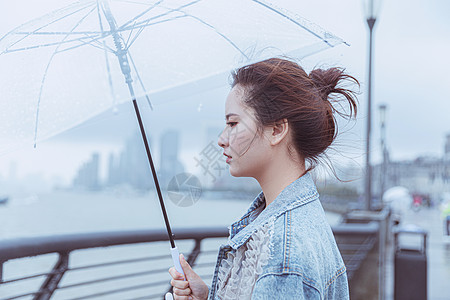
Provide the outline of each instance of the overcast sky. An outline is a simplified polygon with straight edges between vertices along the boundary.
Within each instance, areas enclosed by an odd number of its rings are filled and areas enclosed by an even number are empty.
[[[381,3],[374,32],[373,121],[372,151],[374,163],[379,161],[379,127],[378,106],[383,103],[387,105],[387,141],[392,160],[411,159],[421,155],[442,156],[445,138],[450,131],[450,54],[450,2],[446,0],[432,0],[428,1],[410,0],[385,1]],[[351,139],[357,144],[355,153],[363,151],[365,134],[367,111],[367,61],[368,29],[365,21],[362,2],[354,0],[323,0],[307,1],[294,0],[290,1],[273,1],[330,31],[345,40],[350,46],[342,45],[312,56],[302,61],[305,68],[310,70],[314,66],[342,66],[362,82],[358,121],[351,131]],[[56,137],[42,144],[38,150],[26,149],[3,155],[0,159],[0,176],[7,177],[12,161],[16,161],[19,174],[29,172],[38,172],[44,169],[52,169],[48,176],[56,176],[61,166],[71,169],[89,157],[90,153],[101,146],[94,143],[87,143],[74,147],[63,135],[60,139]],[[72,2],[64,0],[22,1],[0,1],[0,36],[21,24],[29,20]],[[222,88],[218,95],[226,96],[227,88]],[[357,160],[363,161],[363,156],[355,154]],[[45,162],[50,157],[53,163]]]

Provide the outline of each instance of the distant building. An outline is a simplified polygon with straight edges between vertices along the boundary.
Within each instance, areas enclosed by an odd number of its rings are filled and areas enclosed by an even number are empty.
[[[123,184],[127,184],[137,189],[145,190],[150,189],[153,185],[153,180],[144,145],[141,136],[137,133],[136,133],[128,139],[122,152],[117,156],[110,154],[108,162],[108,172],[106,185],[111,186],[120,185]]]
[[[450,193],[450,135],[447,134],[443,157],[419,157],[414,160],[404,161],[389,161],[386,166],[385,174],[382,174],[382,164],[373,166],[373,191],[374,195],[380,195],[381,180],[384,176],[385,184],[385,190],[395,186],[402,186],[407,188],[410,192],[429,196],[436,201],[440,199],[443,193]]]
[[[115,157],[113,153],[110,153],[108,161],[108,170],[106,182],[106,185],[111,186],[112,186],[116,185],[120,183],[118,168],[117,158]]]
[[[162,189],[166,189],[168,184],[173,177],[178,174],[184,172],[184,167],[179,159],[179,135],[178,131],[170,130],[164,133],[161,138],[160,159],[160,167],[158,175],[159,182]]]
[[[428,195],[435,199],[439,199],[444,192],[450,192],[450,160],[445,160],[442,158],[420,157],[412,161],[389,162],[386,169],[385,180],[385,190],[395,186],[402,186],[407,188],[412,193]],[[381,173],[381,166],[377,164],[374,168],[374,183],[373,188],[374,194],[380,195]]]
[[[99,153],[94,153],[89,161],[84,163],[79,169],[73,181],[73,186],[76,188],[80,188],[84,189],[95,190],[100,188],[99,177]]]

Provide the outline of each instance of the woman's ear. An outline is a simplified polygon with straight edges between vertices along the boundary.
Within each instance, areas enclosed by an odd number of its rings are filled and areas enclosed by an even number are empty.
[[[271,127],[271,132],[269,138],[270,142],[273,146],[278,144],[287,136],[289,129],[288,121],[285,117],[285,119],[281,120]]]

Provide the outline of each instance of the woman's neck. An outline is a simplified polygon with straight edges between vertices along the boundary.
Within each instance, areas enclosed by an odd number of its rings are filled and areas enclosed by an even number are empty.
[[[302,176],[306,173],[304,163],[296,163],[291,160],[285,160],[281,161],[274,161],[266,168],[264,173],[259,178],[255,178],[259,183],[264,194],[266,203],[266,207],[275,200],[275,199],[281,192],[285,188],[290,184]]]

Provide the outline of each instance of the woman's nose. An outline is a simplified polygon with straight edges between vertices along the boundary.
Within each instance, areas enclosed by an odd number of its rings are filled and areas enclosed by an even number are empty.
[[[218,145],[223,148],[224,148],[228,146],[228,136],[226,132],[226,130],[225,128],[219,136],[218,143]]]

